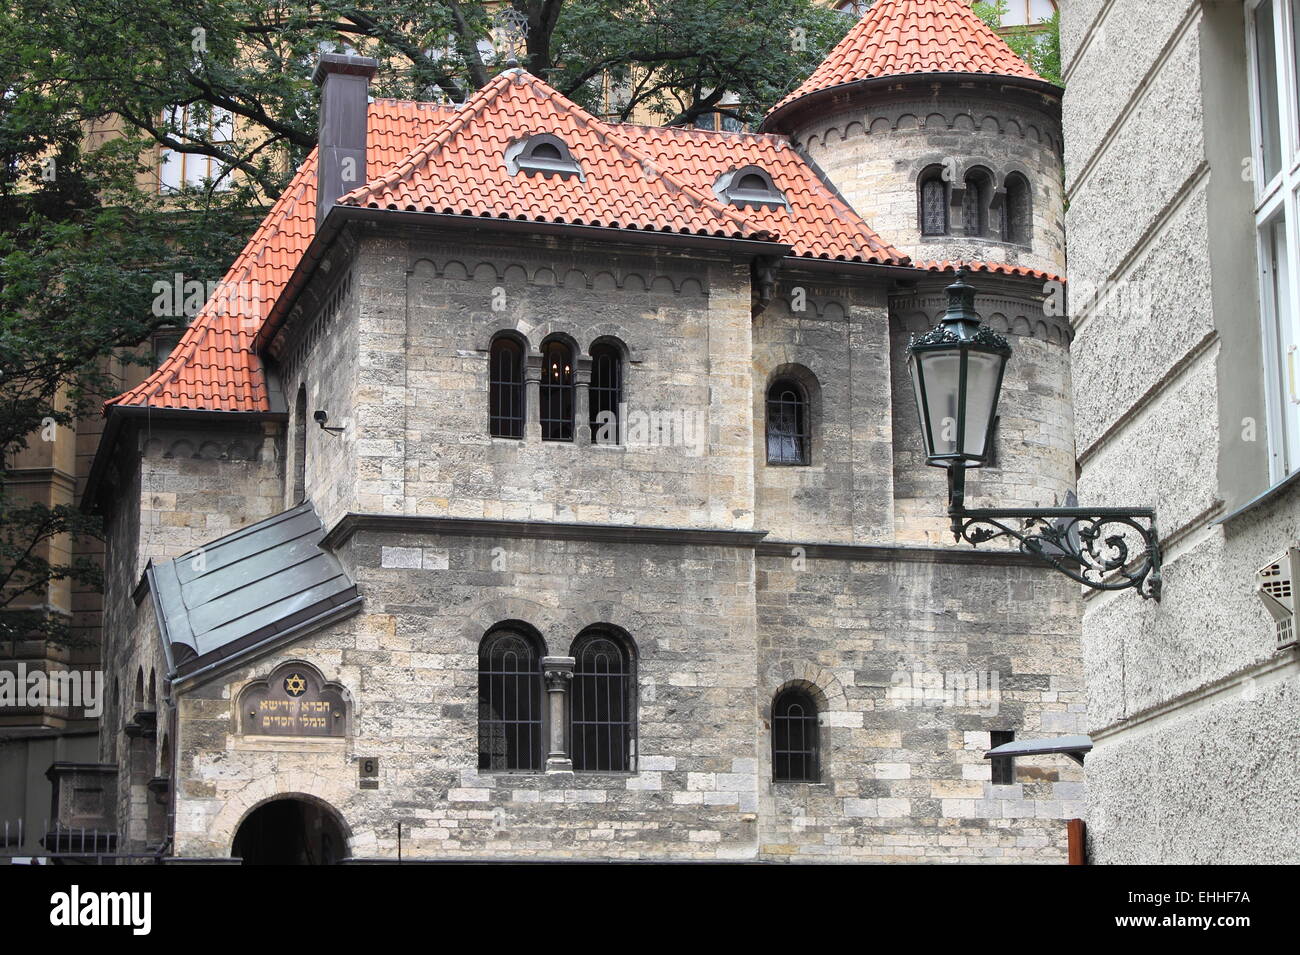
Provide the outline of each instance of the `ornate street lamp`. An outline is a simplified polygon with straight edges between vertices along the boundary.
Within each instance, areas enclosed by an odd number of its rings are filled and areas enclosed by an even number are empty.
[[[948,289],[949,305],[937,327],[908,343],[909,361],[928,465],[948,469],[949,513],[954,538],[978,545],[1003,536],[1017,541],[1020,551],[1035,556],[1083,585],[1099,590],[1136,589],[1141,596],[1159,601],[1161,586],[1159,543],[1154,508],[1111,508],[967,509],[964,504],[966,469],[984,466],[990,457],[992,432],[1004,370],[1013,350],[1004,338],[983,325],[974,307],[975,293],[962,268]],[[1137,533],[1143,552],[1130,558],[1129,533]]]

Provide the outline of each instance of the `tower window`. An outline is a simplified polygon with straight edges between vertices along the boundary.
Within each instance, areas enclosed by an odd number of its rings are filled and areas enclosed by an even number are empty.
[[[547,441],[574,441],[574,382],[573,353],[570,347],[562,341],[554,340],[543,344],[540,395],[542,440]]]
[[[479,671],[478,768],[495,770],[539,770],[542,764],[542,690],[541,655],[536,640],[529,635],[510,629],[500,629],[489,633],[480,644]]]
[[[987,236],[989,232],[989,220],[991,197],[991,175],[985,170],[977,168],[972,170],[966,175],[962,203],[963,229],[967,236]]]
[[[510,337],[500,337],[492,343],[489,358],[489,412],[490,434],[495,437],[518,439],[523,438],[525,401],[523,362],[524,351],[520,343]]]
[[[1025,176],[1019,173],[1012,173],[1006,178],[1005,197],[1005,240],[1011,243],[1028,246],[1031,241],[1032,213],[1032,201],[1029,183]]]
[[[772,714],[772,752],[773,780],[777,782],[816,782],[820,780],[818,760],[818,725],[816,708],[811,697],[804,690],[793,688],[781,692],[774,700]]]
[[[591,348],[592,372],[589,393],[589,420],[593,444],[617,444],[619,440],[619,416],[622,399],[622,362],[619,350],[614,345],[600,344]]]
[[[920,230],[922,235],[946,235],[949,230],[949,214],[948,210],[949,198],[948,184],[944,177],[944,167],[934,166],[923,171],[919,181],[919,210]]]
[[[792,379],[784,378],[771,383],[767,396],[767,417],[766,426],[767,464],[784,465],[805,465],[809,463],[809,436],[807,404],[802,388]]]

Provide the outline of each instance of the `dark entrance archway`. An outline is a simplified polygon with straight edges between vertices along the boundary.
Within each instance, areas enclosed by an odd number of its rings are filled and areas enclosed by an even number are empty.
[[[334,811],[322,803],[294,797],[286,797],[272,800],[254,809],[239,826],[234,839],[232,854],[242,859],[244,865],[326,865],[339,863],[347,854],[347,844],[342,825]]]

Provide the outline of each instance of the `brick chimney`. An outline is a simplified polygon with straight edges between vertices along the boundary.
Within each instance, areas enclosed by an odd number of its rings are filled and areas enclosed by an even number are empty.
[[[368,94],[368,87],[379,66],[374,58],[347,54],[323,53],[313,73],[313,81],[322,87],[320,107],[316,220],[318,228],[339,197],[365,183]]]

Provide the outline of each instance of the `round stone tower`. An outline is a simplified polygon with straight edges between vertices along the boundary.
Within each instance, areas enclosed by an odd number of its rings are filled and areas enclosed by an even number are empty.
[[[956,264],[968,265],[984,322],[1008,337],[1014,351],[1004,382],[991,463],[967,476],[967,501],[985,506],[1047,506],[1066,502],[1075,485],[1075,456],[1069,354],[1071,330],[1064,306],[1065,247],[1059,89],[1036,74],[970,9],[969,0],[878,0],[803,84],[768,113],[761,130],[788,135],[835,188],[884,239],[910,256],[918,270],[896,282],[889,298],[890,323],[895,533],[899,540],[951,545],[952,539],[939,505],[945,494],[943,471],[925,466],[912,390],[905,367],[908,338],[926,331],[943,313]]]
[[[951,260],[993,262],[1064,275],[1063,186],[1059,88],[1039,77],[971,10],[968,0],[879,0],[800,87],[779,103],[764,119],[762,131],[786,133],[802,148],[853,207],[881,235],[920,263]]]

